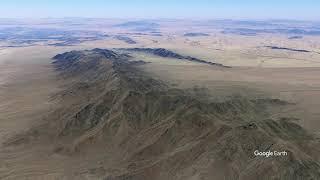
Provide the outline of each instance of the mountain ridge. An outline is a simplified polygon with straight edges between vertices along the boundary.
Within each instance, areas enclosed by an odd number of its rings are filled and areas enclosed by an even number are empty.
[[[266,179],[299,179],[307,177],[311,179],[316,179],[320,177],[318,160],[319,143],[314,137],[297,124],[293,118],[287,117],[273,120],[270,108],[277,109],[286,106],[290,106],[290,103],[282,100],[269,98],[261,99],[235,96],[220,102],[211,101],[201,89],[186,90],[171,87],[161,80],[155,79],[146,74],[138,67],[145,63],[141,61],[132,61],[131,56],[127,54],[105,49],[92,49],[94,50],[74,51],[61,54],[55,56],[53,64],[60,76],[64,78],[68,83],[63,90],[54,96],[55,100],[59,101],[61,107],[48,116],[47,124],[38,130],[38,135],[47,134],[47,137],[54,137],[57,144],[54,153],[72,157],[80,153],[91,153],[87,150],[99,148],[99,159],[106,162],[99,167],[104,171],[100,178],[108,180],[143,180],[152,179],[156,180],[209,179]],[[269,150],[275,151],[286,150],[289,156],[268,158],[256,157],[252,153],[256,150],[265,151]],[[103,159],[107,154],[113,156],[113,160]]]

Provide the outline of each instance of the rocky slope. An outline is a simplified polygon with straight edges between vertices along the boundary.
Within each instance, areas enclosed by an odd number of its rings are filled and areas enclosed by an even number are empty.
[[[319,148],[319,141],[294,122],[294,118],[271,119],[274,109],[291,105],[287,102],[276,99],[249,99],[235,96],[220,102],[211,101],[207,94],[200,89],[189,90],[175,89],[170,87],[160,80],[156,80],[143,73],[139,68],[144,62],[130,61],[130,55],[102,49],[94,49],[85,51],[73,51],[58,55],[54,57],[54,65],[68,84],[63,91],[53,97],[63,105],[48,117],[46,128],[39,130],[37,134],[45,134],[56,139],[59,145],[53,152],[69,156],[81,153],[92,153],[92,149],[99,147],[105,147],[99,150],[100,160],[109,162],[101,165],[100,178],[107,180],[188,180],[201,179],[205,180],[220,179],[320,179]],[[264,151],[287,151],[289,155],[281,157],[257,157],[253,154],[255,150]],[[112,154],[112,161],[102,158],[107,154]]]

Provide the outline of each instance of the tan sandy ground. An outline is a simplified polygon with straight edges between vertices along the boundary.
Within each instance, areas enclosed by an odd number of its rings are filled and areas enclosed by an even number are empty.
[[[48,62],[49,59],[47,53],[42,51],[41,48],[25,48],[21,49],[8,49],[1,55],[0,62],[1,81],[0,88],[0,115],[1,113],[0,120],[1,124],[0,129],[1,143],[12,134],[26,129],[27,127],[32,126],[32,123],[47,111],[50,106],[48,99],[50,94],[56,90],[56,86],[53,80],[55,78],[54,73]]]
[[[58,91],[59,87],[56,78],[56,74],[53,70],[50,64],[52,55],[56,54],[60,50],[36,47],[26,48],[10,49],[1,55],[0,62],[0,69],[2,80],[0,87],[0,141],[0,179],[61,179],[59,172],[63,170],[65,162],[58,157],[52,157],[48,154],[52,149],[50,142],[44,142],[42,146],[16,147],[12,148],[3,146],[3,143],[9,139],[28,130],[32,127],[42,122],[41,120],[56,106],[54,102],[50,101],[50,97],[53,93]]]

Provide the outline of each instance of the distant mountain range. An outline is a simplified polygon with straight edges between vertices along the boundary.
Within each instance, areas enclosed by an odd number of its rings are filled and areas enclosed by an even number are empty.
[[[142,21],[130,21],[123,23],[115,25],[115,27],[125,28],[137,31],[156,31],[160,26],[159,24],[151,21],[144,21],[140,20]]]

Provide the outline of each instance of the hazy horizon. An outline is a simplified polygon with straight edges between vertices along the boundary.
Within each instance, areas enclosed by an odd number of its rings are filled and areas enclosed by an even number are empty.
[[[320,17],[318,10],[320,6],[320,2],[315,2],[311,0],[302,1],[296,0],[283,0],[280,2],[275,0],[265,1],[242,0],[244,1],[228,0],[224,1],[218,0],[184,0],[186,1],[178,0],[149,1],[147,0],[119,0],[121,1],[111,0],[106,1],[98,0],[93,0],[89,1],[83,0],[73,0],[65,1],[59,0],[55,1],[43,0],[32,0],[28,1],[16,0],[6,1],[1,2],[0,11],[0,18],[63,18],[68,17],[97,18],[126,18],[137,19],[141,18],[150,19],[162,18],[175,19],[184,19],[188,18],[197,19],[251,19],[255,20],[266,19],[279,19],[302,20],[318,20]]]

